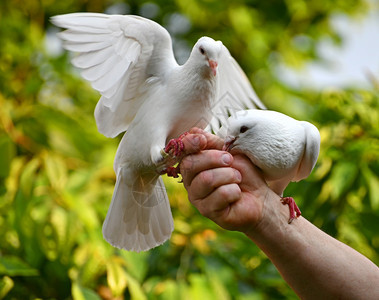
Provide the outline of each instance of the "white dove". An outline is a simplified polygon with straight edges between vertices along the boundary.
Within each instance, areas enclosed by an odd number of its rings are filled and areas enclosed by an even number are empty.
[[[126,15],[110,15],[91,13],[77,13],[52,17],[53,24],[68,29],[59,34],[65,49],[80,53],[72,59],[72,64],[82,70],[81,75],[102,95],[95,109],[95,117],[98,129],[102,134],[113,138],[120,133],[126,131],[119,145],[115,159],[114,168],[117,178],[113,197],[103,227],[104,238],[111,244],[116,247],[134,251],[145,251],[161,244],[169,238],[173,230],[173,220],[164,184],[159,175],[165,171],[174,175],[173,168],[182,149],[181,135],[194,126],[204,128],[208,123],[213,130],[217,130],[220,123],[227,119],[228,111],[236,109],[264,107],[256,95],[244,73],[223,44],[208,37],[201,37],[194,47],[185,65],[178,65],[174,57],[170,35],[162,26],[150,20],[138,16]]]
[[[288,116],[278,112],[266,110],[244,110],[238,112],[227,120],[227,126],[220,129],[220,133],[226,133],[224,149],[233,153],[243,153],[251,160],[253,164],[260,168],[266,181],[271,189],[281,197],[283,204],[288,204],[290,209],[290,214],[289,223],[301,214],[299,209],[292,197],[282,197],[284,190],[291,181],[299,181],[308,177],[315,165],[319,154],[320,144],[320,135],[318,129],[313,125],[304,121],[298,121]]]

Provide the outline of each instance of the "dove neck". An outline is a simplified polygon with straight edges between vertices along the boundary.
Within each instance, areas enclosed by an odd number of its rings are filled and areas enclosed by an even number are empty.
[[[187,74],[187,76],[199,77],[204,80],[214,81],[216,77],[213,74],[212,70],[209,66],[209,65],[201,56],[200,60],[199,57],[191,54],[191,55],[187,61],[183,66],[182,64],[183,72],[183,73]]]
[[[198,99],[202,99],[209,103],[215,95],[214,93],[216,85],[216,77],[211,73],[211,69],[207,65],[199,63],[198,61],[190,58],[185,64],[181,66],[180,75],[178,73],[177,79],[181,84],[184,92],[186,91],[194,97]]]
[[[179,81],[177,86],[181,86],[181,91],[182,95],[188,95],[183,97],[187,103],[189,101],[195,104],[195,102],[201,102],[202,106],[210,107],[214,100],[215,99],[216,83],[215,77],[212,75],[211,77],[203,73],[207,72],[201,67],[188,65],[183,65],[180,75],[175,79]]]

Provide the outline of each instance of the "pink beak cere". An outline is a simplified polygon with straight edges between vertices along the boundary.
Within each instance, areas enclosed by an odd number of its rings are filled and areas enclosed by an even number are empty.
[[[216,76],[216,72],[218,64],[216,61],[212,60],[208,60],[209,65],[212,70],[214,76]]]

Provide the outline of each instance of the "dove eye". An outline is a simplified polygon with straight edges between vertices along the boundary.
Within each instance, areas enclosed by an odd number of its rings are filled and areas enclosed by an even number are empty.
[[[200,52],[203,56],[205,53],[205,52],[204,48],[200,46],[199,49]]]
[[[240,131],[240,133],[243,133],[247,131],[248,129],[248,127],[246,126],[241,126]]]

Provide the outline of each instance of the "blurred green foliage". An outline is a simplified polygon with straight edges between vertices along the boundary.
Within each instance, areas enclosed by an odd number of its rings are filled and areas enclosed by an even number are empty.
[[[363,0],[294,0],[282,1],[158,0],[151,4],[140,1],[121,2],[112,0],[80,1],[28,0],[10,0],[0,2],[0,298],[11,299],[226,299],[296,299],[295,295],[263,253],[240,233],[224,231],[200,215],[189,203],[182,185],[165,178],[175,220],[175,230],[169,242],[148,252],[136,254],[114,249],[102,239],[101,228],[112,194],[115,178],[112,166],[118,139],[108,139],[98,134],[93,117],[93,110],[99,95],[80,79],[70,65],[67,53],[46,51],[54,45],[51,36],[55,31],[47,19],[56,14],[84,11],[133,13],[150,17],[169,28],[175,39],[175,47],[185,53],[200,36],[207,35],[222,40],[245,70],[262,99],[268,107],[315,123],[320,130],[322,139],[321,152],[316,169],[306,181],[290,185],[285,192],[296,197],[305,217],[328,233],[353,247],[378,264],[379,234],[377,228],[379,216],[379,107],[378,90],[326,90],[321,92],[291,90],[275,78],[275,64],[284,63],[293,67],[301,67],[306,61],[317,58],[316,45],[321,37],[330,36],[338,43],[339,39],[330,26],[330,18],[334,13],[361,14],[368,8]],[[173,26],[179,17],[187,26]]]

